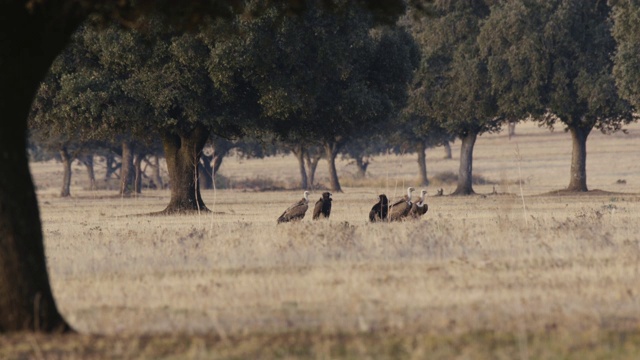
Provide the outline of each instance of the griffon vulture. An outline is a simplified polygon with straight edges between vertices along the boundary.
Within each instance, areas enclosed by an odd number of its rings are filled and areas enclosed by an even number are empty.
[[[388,200],[385,194],[380,194],[378,203],[373,206],[369,214],[369,220],[372,222],[383,221],[387,220],[388,211],[389,209],[388,205]]]
[[[308,208],[309,197],[309,192],[305,191],[302,199],[291,206],[286,210],[282,214],[277,221],[278,225],[280,223],[294,221],[298,221],[303,219]]]
[[[425,203],[427,191],[425,190],[421,190],[421,196],[419,201],[418,202],[414,202],[409,213],[410,217],[414,218],[418,218],[423,215],[428,211],[428,204]]]
[[[389,221],[399,221],[406,217],[409,213],[413,204],[411,200],[412,193],[415,189],[412,187],[407,188],[407,195],[397,201],[389,207],[389,214],[388,212]]]
[[[329,218],[331,210],[332,194],[328,192],[324,192],[319,200],[315,204],[312,220],[318,220],[321,216],[324,218]]]

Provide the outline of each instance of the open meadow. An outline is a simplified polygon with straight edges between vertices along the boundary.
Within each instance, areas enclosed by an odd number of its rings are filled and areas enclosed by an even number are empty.
[[[552,132],[528,123],[518,125],[515,137],[509,140],[505,133],[481,135],[475,147],[474,174],[485,181],[473,187],[479,195],[466,197],[430,196],[428,213],[418,221],[368,224],[367,215],[380,193],[399,198],[416,177],[415,155],[374,157],[367,179],[353,179],[354,167],[344,160],[337,163],[344,193],[334,193],[331,220],[312,222],[310,209],[302,223],[276,225],[276,219],[285,208],[302,197],[299,190],[265,192],[239,188],[202,191],[204,199],[211,212],[193,216],[148,216],[169,204],[169,190],[146,190],[138,197],[120,198],[111,190],[87,191],[83,167],[75,164],[71,198],[59,198],[62,167],[54,162],[31,164],[37,187],[50,277],[60,311],[80,335],[0,334],[0,358],[100,358],[397,358],[526,359],[530,358],[635,359],[640,357],[640,125],[629,125],[629,134],[591,134],[587,144],[587,179],[591,193],[575,195],[552,194],[568,185],[571,150],[570,135],[561,131]],[[220,171],[229,182],[244,183],[255,179],[289,188],[298,183],[295,158],[282,156],[260,160],[226,159]],[[428,149],[429,196],[441,188],[446,196],[456,185],[443,179],[446,172],[457,173],[459,144],[453,142],[453,159],[443,159],[443,148]],[[325,184],[326,162],[321,161],[316,179]],[[312,203],[320,197],[320,190],[312,192]]]

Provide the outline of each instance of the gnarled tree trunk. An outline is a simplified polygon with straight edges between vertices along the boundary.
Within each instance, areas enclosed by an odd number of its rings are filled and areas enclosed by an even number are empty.
[[[586,174],[586,144],[588,136],[592,128],[586,128],[573,126],[569,128],[572,138],[572,153],[571,168],[570,181],[567,191],[584,192],[588,191],[586,179],[587,179]]]
[[[63,179],[61,191],[60,196],[63,197],[70,197],[70,187],[72,172],[71,165],[73,160],[66,147],[64,145],[59,151],[63,166]]]
[[[329,175],[330,185],[330,189],[335,192],[342,192],[337,173],[336,165],[335,164],[335,160],[339,151],[339,145],[335,142],[325,142],[324,146],[326,158],[327,158]]]
[[[121,172],[120,181],[120,194],[125,196],[129,195],[133,192],[134,188],[135,171],[133,163],[134,151],[134,147],[133,142],[125,139],[122,143]]]
[[[114,173],[119,169],[121,165],[116,162],[115,157],[110,151],[105,157],[105,165],[106,167],[105,180],[109,180]]]
[[[417,160],[419,168],[419,179],[420,185],[426,186],[430,185],[427,177],[426,150],[426,145],[423,141],[419,141],[416,147],[416,151],[418,155],[418,159]]]
[[[163,181],[161,176],[160,173],[160,159],[159,155],[155,154],[154,156],[155,160],[153,168],[152,179],[154,182],[157,189],[163,189],[164,187]]]
[[[304,147],[300,144],[293,146],[292,151],[296,158],[298,162],[299,171],[300,177],[300,188],[304,190],[309,189],[309,183],[305,166],[305,158],[304,160],[305,152]]]
[[[452,151],[451,146],[449,141],[445,141],[444,143],[445,157],[443,158],[448,159],[452,159]]]
[[[89,183],[89,190],[95,190],[96,188],[96,183],[94,167],[94,158],[93,154],[89,154],[87,155],[82,157],[81,161],[85,166],[87,170],[87,174]]]
[[[321,151],[314,151],[314,155],[312,155],[310,149],[305,150],[305,162],[307,167],[308,183],[308,189],[314,189],[315,177],[316,170],[322,155]]]
[[[199,177],[197,168],[202,151],[209,135],[209,131],[203,125],[196,125],[195,128],[187,132],[175,133],[167,131],[163,133],[163,143],[170,180],[171,197],[169,206],[162,212],[166,214],[196,212],[201,211],[208,211],[201,197],[198,177]]]
[[[364,178],[366,175],[366,171],[368,167],[369,163],[369,161],[365,161],[363,156],[359,155],[358,155],[354,157],[354,158],[357,169],[356,176],[358,178]]]
[[[199,185],[201,189],[213,189],[213,167],[212,165],[213,155],[209,156],[202,154],[200,160],[198,164],[199,178]]]
[[[133,166],[135,170],[134,182],[134,190],[136,194],[140,194],[142,189],[142,181],[143,173],[141,165],[142,164],[142,160],[145,158],[146,154],[140,153],[136,153],[134,156]]]
[[[61,7],[58,2],[34,5],[36,11],[30,12],[23,1],[0,2],[0,13],[4,15],[0,25],[2,37],[0,51],[0,115],[0,157],[0,280],[0,332],[21,331],[44,331],[69,330],[68,326],[58,311],[52,294],[47,272],[37,199],[29,169],[26,148],[27,120],[32,101],[40,82],[48,70],[55,56],[60,52],[79,21],[63,21],[62,15],[56,13],[56,6]]]
[[[472,178],[473,150],[477,137],[477,133],[470,131],[461,136],[461,144],[460,163],[459,168],[457,188],[451,195],[470,195],[475,193],[472,186]]]

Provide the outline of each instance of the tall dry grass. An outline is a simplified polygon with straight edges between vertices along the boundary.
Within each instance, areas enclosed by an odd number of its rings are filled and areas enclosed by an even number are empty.
[[[330,221],[312,222],[309,213],[301,223],[276,225],[278,214],[302,196],[300,191],[260,192],[233,190],[203,191],[205,202],[213,212],[196,216],[146,216],[168,204],[169,191],[148,191],[135,198],[119,198],[110,191],[83,191],[83,169],[75,167],[76,182],[70,200],[57,197],[59,170],[54,163],[32,164],[40,203],[48,264],[54,293],[62,313],[81,333],[119,335],[177,332],[215,335],[222,339],[264,334],[409,334],[432,334],[464,343],[470,334],[507,334],[516,338],[513,356],[524,358],[543,349],[550,336],[569,348],[576,341],[598,344],[611,334],[640,329],[640,222],[638,139],[640,127],[632,127],[629,135],[592,135],[589,140],[588,173],[589,187],[613,192],[570,196],[539,195],[567,186],[570,155],[569,135],[523,124],[510,142],[505,135],[481,136],[475,149],[474,172],[493,183],[474,186],[483,195],[467,197],[429,197],[430,211],[418,222],[368,224],[367,213],[382,191],[392,198],[402,196],[418,170],[411,156],[382,156],[370,165],[370,177],[334,195],[334,205]],[[245,179],[260,176],[279,182],[295,183],[297,167],[292,157],[225,162],[222,170],[229,179]],[[444,160],[436,148],[428,153],[430,175],[457,171],[457,160]],[[426,187],[431,195],[441,186],[447,194],[455,186],[445,183]],[[418,357],[430,348],[410,345],[410,354]],[[317,179],[325,177],[321,163]],[[313,202],[321,196],[319,190],[311,196]],[[349,171],[343,162],[338,171]]]
[[[297,192],[265,193],[218,192],[214,214],[169,217],[131,216],[152,211],[165,202],[166,198],[112,199],[97,201],[90,199],[47,199],[42,207],[47,251],[54,290],[62,311],[74,327],[83,332],[107,334],[183,331],[192,332],[214,332],[224,335],[252,332],[281,332],[293,329],[329,332],[351,332],[385,330],[457,333],[490,329],[499,332],[561,330],[574,332],[635,329],[640,325],[638,294],[640,255],[637,215],[640,205],[638,196],[534,197],[527,199],[529,221],[523,221],[520,200],[517,196],[494,196],[463,198],[436,197],[429,200],[430,210],[421,221],[389,224],[369,224],[365,219],[374,200],[354,190],[335,197],[331,221],[275,225],[276,216],[297,196]],[[213,193],[205,193],[205,201],[210,201]]]

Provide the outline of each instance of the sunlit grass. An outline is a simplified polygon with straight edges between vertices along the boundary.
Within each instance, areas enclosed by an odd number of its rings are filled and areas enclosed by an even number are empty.
[[[169,190],[147,191],[135,198],[118,198],[113,191],[83,191],[80,167],[70,200],[57,197],[56,164],[34,164],[50,276],[56,300],[64,317],[82,334],[68,338],[21,335],[0,336],[0,358],[39,357],[38,353],[80,358],[148,358],[285,357],[289,355],[326,358],[380,357],[451,358],[637,358],[640,321],[640,235],[637,156],[640,145],[635,138],[594,136],[589,141],[589,187],[618,192],[570,196],[539,196],[549,191],[560,189],[568,183],[569,136],[524,126],[510,142],[504,135],[482,137],[476,148],[475,170],[490,184],[475,186],[478,197],[428,197],[429,212],[417,222],[369,224],[366,217],[380,192],[398,198],[415,177],[417,166],[412,158],[389,155],[375,160],[370,167],[371,175],[363,180],[343,181],[344,193],[335,193],[330,221],[311,222],[311,210],[301,223],[276,225],[277,215],[302,196],[301,191],[256,192],[252,189],[203,191],[204,201],[213,212],[195,216],[146,216],[168,204]],[[295,183],[297,167],[292,157],[261,160],[226,161],[222,170],[229,179],[271,178],[272,183]],[[456,160],[443,160],[438,152],[429,164],[431,174],[457,171]],[[520,158],[516,158],[514,140],[518,141]],[[320,197],[320,191],[312,192],[312,203]],[[430,196],[440,186],[427,186]],[[626,179],[627,185],[616,184],[616,179]],[[323,169],[319,168],[318,179],[323,180]]]

